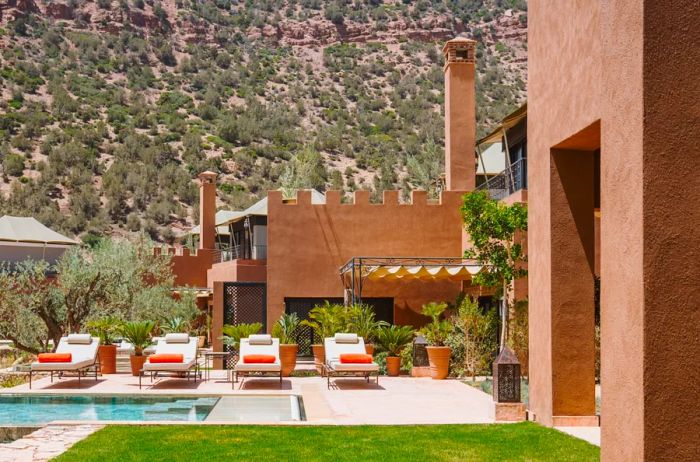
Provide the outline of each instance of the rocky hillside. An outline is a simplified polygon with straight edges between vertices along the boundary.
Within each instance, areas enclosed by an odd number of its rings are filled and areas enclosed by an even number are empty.
[[[200,170],[219,171],[221,207],[244,207],[272,188],[369,189],[378,194],[385,189],[431,188],[443,168],[443,83],[441,47],[445,40],[460,34],[478,39],[477,115],[480,134],[525,100],[527,6],[524,0],[394,1],[368,0],[273,0],[245,2],[226,0],[104,0],[90,1],[0,0],[0,213],[33,215],[48,225],[88,239],[100,234],[123,234],[145,231],[158,240],[173,241],[196,221],[197,190],[193,179]]]

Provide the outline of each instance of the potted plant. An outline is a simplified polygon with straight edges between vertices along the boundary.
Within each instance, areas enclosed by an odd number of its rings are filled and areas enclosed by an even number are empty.
[[[223,337],[220,338],[223,340],[224,345],[231,347],[234,351],[238,352],[240,344],[240,340],[260,332],[262,328],[262,323],[242,323],[235,325],[225,325],[222,327]]]
[[[283,376],[288,377],[294,370],[296,366],[296,361],[298,350],[298,346],[295,335],[300,324],[299,316],[295,313],[287,314],[285,312],[273,327],[272,332],[273,337],[279,338],[280,342],[280,358]]]
[[[400,355],[405,346],[412,342],[414,332],[411,326],[386,325],[379,328],[376,332],[376,339],[378,344],[382,350],[388,353],[386,359],[387,375],[392,376],[398,376],[400,373],[401,360]]]
[[[309,326],[313,329],[315,340],[322,342],[311,345],[314,357],[314,362],[316,369],[319,374],[323,374],[323,365],[325,361],[325,355],[323,339],[334,336],[335,334],[344,330],[347,326],[347,311],[344,305],[338,304],[332,304],[327,301],[322,305],[315,306],[309,313],[309,319],[303,320],[300,324]]]
[[[91,335],[99,337],[100,343],[98,350],[98,355],[100,366],[100,370],[102,374],[116,374],[116,365],[117,347],[113,342],[116,331],[117,323],[114,318],[106,317],[107,318],[96,319],[88,322],[86,326]]]
[[[146,356],[143,354],[143,350],[150,345],[151,334],[155,327],[155,323],[151,321],[132,321],[122,323],[119,329],[119,332],[125,340],[132,344],[134,351],[130,358],[131,371],[133,376],[138,376],[146,360]]]
[[[422,328],[421,332],[425,337],[430,346],[426,346],[432,379],[439,380],[446,378],[449,372],[449,368],[451,352],[451,348],[444,345],[447,338],[453,330],[453,326],[448,320],[440,319],[447,307],[445,302],[440,303],[432,302],[422,306],[422,314],[431,318],[431,321]]]
[[[364,339],[366,353],[370,355],[374,354],[374,347],[373,343],[378,329],[389,325],[384,321],[379,321],[375,320],[375,314],[374,310],[371,306],[362,304],[357,304],[350,307],[348,311],[348,320],[347,325],[348,331],[356,334]]]

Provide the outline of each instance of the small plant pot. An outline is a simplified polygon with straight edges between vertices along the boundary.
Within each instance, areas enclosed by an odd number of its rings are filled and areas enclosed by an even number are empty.
[[[320,344],[315,344],[317,345],[312,345],[312,349],[314,358],[314,364],[317,372],[321,375],[323,375],[323,366],[325,362],[325,350],[324,345]]]
[[[203,348],[205,345],[206,340],[206,336],[198,336],[198,348]]]
[[[98,347],[98,351],[100,367],[100,372],[103,374],[116,374],[116,364],[117,346],[110,344],[108,345],[101,345]]]
[[[373,356],[374,352],[374,344],[370,343],[366,343],[368,344],[365,344],[365,348],[366,354]]]
[[[396,356],[386,356],[386,363],[387,375],[390,376],[395,377],[400,375],[401,358]]]
[[[130,355],[130,361],[131,371],[133,376],[138,376],[143,366],[147,359],[147,356],[143,355],[135,356],[137,355]]]
[[[444,379],[448,376],[451,352],[451,348],[443,346],[426,346],[429,361],[431,378],[435,380],[440,380]]]
[[[287,377],[291,375],[295,368],[296,364],[298,349],[298,344],[280,344],[280,359],[282,371],[282,376]]]

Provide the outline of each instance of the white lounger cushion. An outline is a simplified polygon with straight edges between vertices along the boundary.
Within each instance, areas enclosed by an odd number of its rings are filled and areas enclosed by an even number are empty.
[[[341,372],[373,372],[379,370],[379,365],[375,363],[342,363],[334,361],[329,365],[336,371]]]
[[[34,362],[30,365],[32,370],[56,371],[61,370],[71,371],[92,365],[96,362],[97,354],[100,341],[98,337],[91,337],[87,334],[91,341],[87,343],[83,340],[78,343],[69,343],[70,336],[61,338],[57,347],[56,353],[70,353],[72,356],[72,361],[63,363],[44,363]]]
[[[189,334],[185,333],[169,333],[165,335],[165,342],[168,343],[189,343],[190,339]]]
[[[273,338],[268,335],[264,336],[270,338],[270,344],[250,344],[250,338],[240,340],[240,350],[239,359],[234,368],[235,371],[246,372],[258,371],[263,372],[276,372],[281,370],[281,364],[279,354],[279,338]],[[276,358],[274,363],[244,363],[243,358],[248,355],[272,355]]]
[[[357,344],[360,339],[357,334],[353,333],[336,333],[334,338],[336,344]]]
[[[67,343],[72,344],[89,344],[92,342],[92,338],[90,334],[69,334],[67,337]]]
[[[248,343],[251,345],[269,345],[273,344],[271,335],[267,334],[257,334],[255,335],[250,335],[248,338]]]
[[[326,359],[326,364],[333,370],[341,372],[372,372],[377,371],[379,367],[377,363],[340,363],[340,354],[366,354],[363,337],[357,337],[357,343],[337,343],[336,339],[339,334],[336,334],[336,337],[329,337],[324,339],[324,344]]]
[[[183,354],[183,363],[157,363],[153,364],[148,361],[143,366],[143,371],[182,371],[187,370],[195,365],[196,361],[198,337],[189,337],[188,343],[168,343],[167,338],[160,339],[156,345],[154,354]]]

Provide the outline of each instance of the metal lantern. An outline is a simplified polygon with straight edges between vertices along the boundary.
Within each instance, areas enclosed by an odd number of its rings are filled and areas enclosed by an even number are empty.
[[[520,364],[516,355],[509,347],[505,347],[499,354],[493,365],[493,397],[495,402],[504,403],[518,403],[521,401],[520,382]]]
[[[421,335],[417,335],[413,342],[413,367],[429,367],[428,357],[426,348],[428,344],[427,340]]]

